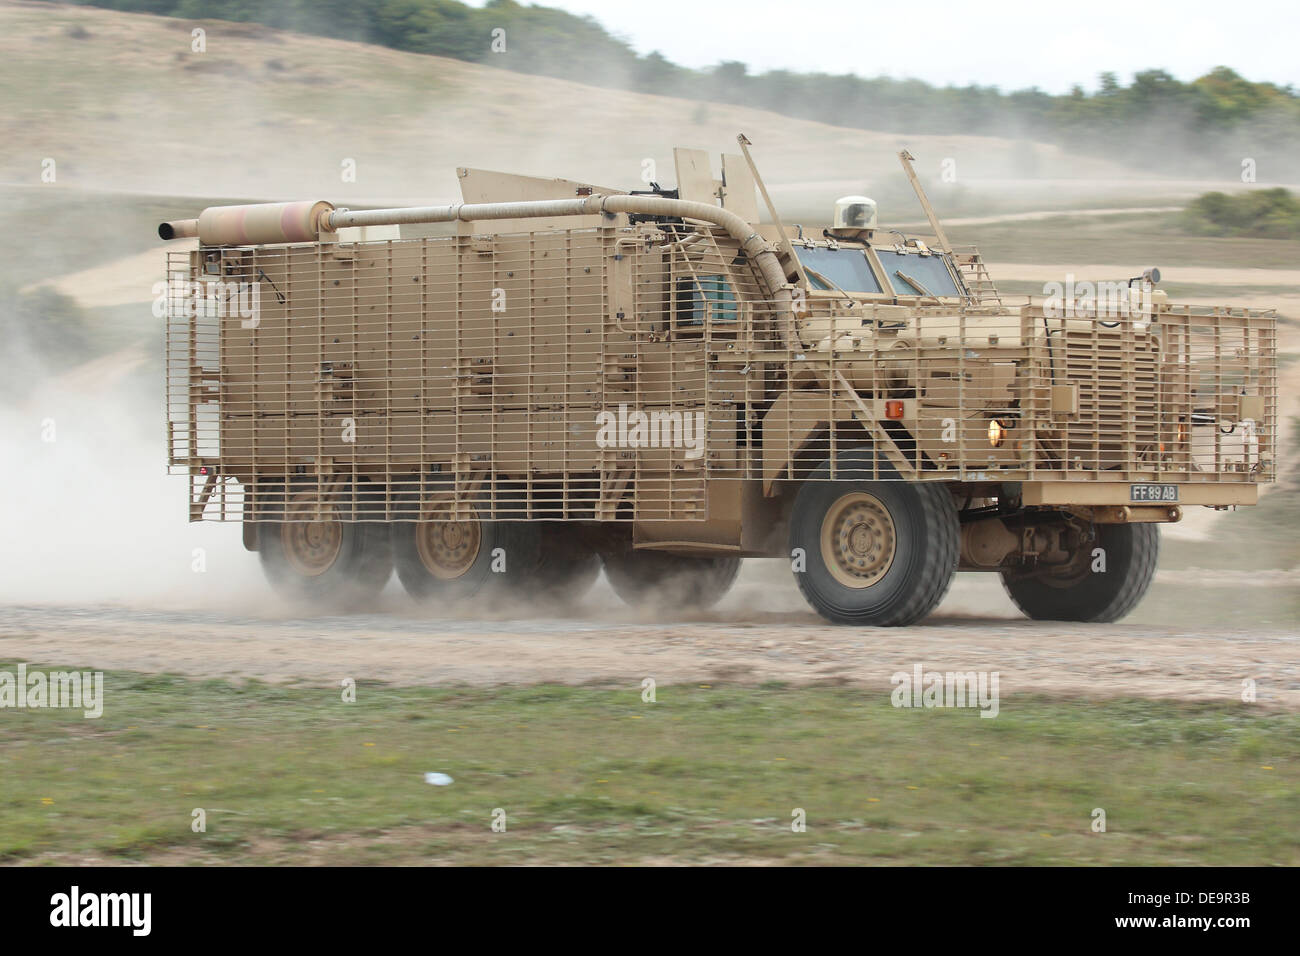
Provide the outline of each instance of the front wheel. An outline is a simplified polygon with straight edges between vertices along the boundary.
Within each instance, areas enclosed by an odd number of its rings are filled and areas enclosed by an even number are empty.
[[[799,489],[791,514],[790,545],[797,583],[809,604],[823,617],[836,624],[901,627],[922,619],[940,603],[955,573],[959,554],[959,527],[952,496],[942,484],[887,480],[830,480],[830,461],[822,464]],[[872,455],[868,452],[850,452],[838,459],[839,474],[851,473],[860,466],[863,473],[871,473]],[[883,477],[896,474],[882,461],[878,471]]]
[[[1030,570],[1008,569],[1001,572],[1004,587],[1016,605],[1031,619],[1103,623],[1116,621],[1131,612],[1145,594],[1153,578],[1159,553],[1159,530],[1155,523],[1097,525],[1094,536],[1083,536],[1065,564],[1039,567]]]

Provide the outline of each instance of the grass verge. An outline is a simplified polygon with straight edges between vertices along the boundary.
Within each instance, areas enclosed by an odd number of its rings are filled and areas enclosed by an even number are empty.
[[[6,743],[0,756],[0,859],[5,862],[308,863],[352,864],[732,862],[930,864],[1295,864],[1300,861],[1300,717],[1256,712],[1247,706],[1195,706],[1170,702],[1007,699],[994,720],[974,710],[894,709],[883,691],[831,686],[676,686],[659,688],[656,703],[642,703],[640,688],[413,689],[361,684],[353,704],[336,690],[113,673],[106,675],[104,716],[90,721],[74,710],[0,710]],[[423,777],[432,770],[455,778],[451,786],[430,786]],[[1095,807],[1106,810],[1107,832],[1091,831]],[[195,808],[206,811],[207,832],[191,831]],[[795,809],[806,811],[807,832],[791,832]],[[495,809],[505,811],[506,832],[490,829]]]

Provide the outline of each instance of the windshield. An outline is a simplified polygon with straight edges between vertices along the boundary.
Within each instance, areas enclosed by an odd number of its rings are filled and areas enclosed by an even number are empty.
[[[878,294],[882,291],[861,248],[798,248],[797,253],[813,287],[822,290],[830,290],[836,287],[847,292]]]
[[[893,249],[877,247],[875,251],[896,294],[907,295],[960,296],[960,292],[945,262],[945,257],[937,255],[924,256],[916,253],[900,253]]]

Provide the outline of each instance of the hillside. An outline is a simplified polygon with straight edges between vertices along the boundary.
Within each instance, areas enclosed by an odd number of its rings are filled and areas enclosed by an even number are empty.
[[[903,195],[895,152],[905,145],[919,158],[922,173],[936,179],[942,159],[953,158],[958,176],[946,208],[964,208],[983,186],[999,194],[1014,190],[1019,203],[1064,199],[1066,179],[1122,196],[1135,177],[1117,164],[1075,156],[1055,147],[992,137],[883,134],[799,120],[760,110],[599,88],[448,59],[222,21],[187,21],[74,6],[0,2],[0,87],[7,92],[0,132],[9,147],[0,160],[0,180],[39,185],[42,159],[56,159],[59,187],[179,195],[283,198],[316,194],[340,202],[447,199],[456,196],[454,166],[469,165],[636,185],[645,158],[656,160],[659,180],[672,182],[671,147],[680,144],[734,152],[734,136],[742,129],[754,142],[761,167],[783,200],[825,205],[834,194],[863,189]],[[190,52],[193,27],[206,30],[206,53]],[[341,163],[356,160],[356,183],[341,182]],[[1163,196],[1191,194],[1194,187],[1162,185]],[[892,219],[917,215],[911,206]]]
[[[1084,57],[1062,58],[1058,78],[1076,81],[1068,93],[1051,94],[1035,87],[1007,90],[983,83],[937,86],[915,78],[869,75],[882,66],[870,55],[854,61],[852,73],[839,72],[830,58],[806,57],[797,68],[754,72],[735,57],[742,48],[722,35],[710,35],[711,68],[692,69],[672,62],[657,51],[640,56],[627,39],[602,25],[607,15],[579,16],[548,4],[493,0],[468,5],[458,0],[71,0],[78,4],[177,17],[183,23],[198,16],[261,24],[305,34],[360,41],[403,51],[449,57],[516,72],[560,78],[585,84],[718,103],[739,104],[838,126],[903,133],[947,133],[1020,137],[1060,145],[1076,153],[1113,159],[1170,175],[1219,175],[1251,156],[1276,180],[1300,176],[1294,159],[1300,144],[1300,90],[1266,81],[1254,81],[1223,64],[1186,82],[1161,67],[1134,70],[1127,84],[1115,71],[1089,76]],[[738,17],[754,35],[781,42],[784,33],[810,30],[813,20],[760,14]],[[843,31],[872,30],[878,19],[869,4],[843,10],[838,23]],[[910,53],[916,69],[924,71],[927,57],[906,32],[890,44]],[[1012,14],[1003,32],[1023,19]],[[1096,80],[1091,92],[1079,84]]]

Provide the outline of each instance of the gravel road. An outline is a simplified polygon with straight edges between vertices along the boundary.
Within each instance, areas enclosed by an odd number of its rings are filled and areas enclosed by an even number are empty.
[[[343,678],[415,685],[559,682],[638,686],[647,676],[662,684],[688,682],[839,681],[888,692],[890,675],[920,662],[926,670],[997,670],[1004,698],[1020,693],[1075,694],[1092,697],[1143,696],[1239,702],[1244,678],[1256,680],[1260,706],[1300,711],[1300,638],[1292,621],[1267,622],[1247,611],[1230,626],[1086,625],[1033,623],[1019,618],[995,582],[982,575],[960,575],[943,607],[922,625],[903,629],[851,629],[826,625],[789,589],[772,587],[772,569],[751,561],[733,593],[713,612],[645,619],[619,604],[602,581],[577,612],[546,618],[509,608],[489,617],[447,619],[423,613],[392,590],[372,614],[315,617],[264,595],[193,608],[175,605],[0,605],[0,658],[70,666],[337,686]],[[1251,592],[1294,589],[1295,575],[1253,576]]]

